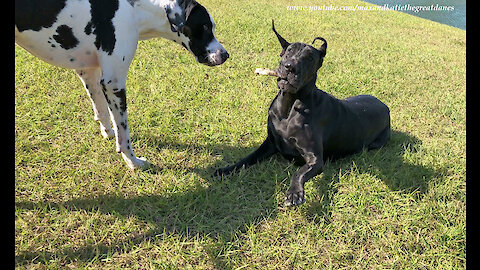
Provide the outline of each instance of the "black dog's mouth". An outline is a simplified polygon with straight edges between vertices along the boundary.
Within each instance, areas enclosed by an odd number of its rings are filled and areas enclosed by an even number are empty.
[[[289,84],[288,79],[285,77],[286,78],[282,77],[278,77],[277,79],[277,83],[284,84]]]
[[[280,90],[285,91],[295,91],[298,89],[296,81],[297,75],[290,72],[285,74],[286,73],[279,72],[277,71],[278,76],[277,81],[277,85]]]
[[[283,81],[282,82],[288,83],[289,72],[285,72],[287,71],[280,69],[282,68],[279,68],[275,70],[275,71],[277,78],[277,82]]]
[[[287,78],[283,78],[279,77],[278,79],[277,77],[277,85],[280,90],[285,91],[291,91],[296,89],[296,87],[295,87],[289,82]]]

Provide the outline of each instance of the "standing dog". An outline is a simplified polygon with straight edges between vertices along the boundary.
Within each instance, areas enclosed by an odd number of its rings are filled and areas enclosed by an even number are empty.
[[[126,89],[126,82],[129,66],[134,56],[139,40],[157,37],[162,37],[180,44],[193,54],[198,62],[210,66],[221,65],[230,56],[214,36],[215,23],[205,8],[194,0],[15,0],[15,42],[34,55],[51,64],[66,68],[74,69],[82,81],[93,105],[94,119],[100,123],[101,134],[106,138],[116,137],[116,148],[131,169],[148,167],[149,163],[143,158],[136,158],[131,145],[127,118]],[[110,124],[111,119],[114,127]]]
[[[272,28],[278,39],[282,48],[280,65],[278,69],[268,74],[277,76],[277,84],[279,91],[268,110],[267,138],[258,149],[232,166],[219,169],[214,174],[219,176],[226,175],[237,169],[244,168],[261,161],[278,152],[285,158],[304,164],[293,176],[290,187],[286,195],[285,202],[286,206],[299,205],[304,202],[304,184],[312,177],[322,172],[325,159],[342,157],[346,155],[359,152],[363,149],[376,149],[385,145],[390,136],[390,123],[389,108],[375,97],[368,95],[360,95],[340,100],[318,89],[315,84],[318,70],[322,65],[326,53],[327,43],[325,39],[318,37],[313,40],[312,44],[317,40],[324,41],[319,49],[303,43],[289,43],[276,32],[272,20]]]

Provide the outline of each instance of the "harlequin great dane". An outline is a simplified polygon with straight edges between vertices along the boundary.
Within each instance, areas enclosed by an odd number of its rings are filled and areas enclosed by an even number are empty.
[[[267,137],[258,149],[233,165],[219,169],[214,174],[218,176],[227,175],[238,169],[245,168],[261,161],[278,152],[284,157],[303,165],[293,176],[285,200],[285,206],[295,206],[304,203],[304,185],[309,179],[322,172],[325,159],[330,158],[334,159],[362,151],[362,149],[376,149],[385,145],[390,137],[390,119],[389,108],[375,97],[368,95],[361,95],[339,100],[316,87],[317,71],[322,66],[327,48],[327,41],[320,37],[314,38],[312,45],[318,39],[324,43],[318,48],[299,42],[289,43],[276,32],[272,20],[272,29],[279,41],[282,48],[279,69],[269,72],[260,69],[260,73],[278,77],[277,84],[279,91],[268,111]]]
[[[214,35],[215,23],[205,8],[194,0],[15,0],[15,42],[34,55],[51,64],[66,68],[74,69],[82,81],[93,105],[94,117],[100,124],[101,134],[106,138],[116,137],[116,148],[131,169],[148,167],[149,163],[143,158],[136,157],[131,145],[127,117],[126,90],[126,82],[129,66],[134,56],[138,41],[155,37],[162,37],[180,44],[193,54],[198,62],[210,66],[221,65],[230,56]],[[113,123],[113,130],[110,121]]]

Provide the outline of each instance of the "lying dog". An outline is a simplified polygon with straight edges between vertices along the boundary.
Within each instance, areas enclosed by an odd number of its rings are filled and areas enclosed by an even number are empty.
[[[301,205],[304,201],[304,184],[312,177],[322,172],[325,159],[329,158],[333,159],[360,152],[364,149],[376,149],[385,145],[390,136],[390,123],[389,108],[375,97],[368,95],[360,95],[340,100],[318,89],[315,85],[318,70],[322,65],[326,53],[327,43],[325,39],[318,37],[313,40],[312,44],[317,40],[324,41],[319,49],[303,43],[289,43],[276,32],[272,20],[272,28],[280,43],[282,48],[280,65],[278,69],[273,71],[262,69],[257,69],[257,73],[278,77],[277,84],[279,91],[268,110],[267,138],[258,149],[232,166],[219,169],[214,174],[218,176],[227,175],[235,170],[249,166],[261,161],[278,152],[285,158],[304,164],[293,176],[290,187],[286,194],[285,205],[290,206]]]
[[[82,81],[92,102],[95,120],[99,121],[102,135],[106,138],[116,137],[116,148],[131,169],[148,167],[149,163],[144,159],[135,156],[131,145],[127,117],[126,90],[126,82],[129,66],[134,56],[139,40],[155,37],[162,37],[180,44],[193,54],[198,62],[211,66],[220,65],[230,56],[214,36],[215,24],[206,9],[194,0],[51,0],[47,1],[37,0],[15,0],[15,42],[34,55],[51,64],[66,68],[74,69]],[[114,125],[112,130],[110,119]]]

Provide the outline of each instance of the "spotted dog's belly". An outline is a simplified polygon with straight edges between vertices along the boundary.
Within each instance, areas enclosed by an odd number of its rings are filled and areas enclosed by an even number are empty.
[[[48,38],[46,39],[29,38],[30,35],[24,35],[20,38],[16,38],[16,43],[34,55],[46,62],[53,65],[65,68],[76,69],[80,69],[97,67],[99,66],[96,48],[87,44],[78,45],[73,48],[66,49],[61,47],[62,44]],[[42,40],[43,44],[29,42],[32,40]]]
[[[65,0],[63,1],[57,1],[57,5],[45,10],[42,9],[42,1],[30,2],[35,4],[16,7],[15,14],[16,18],[15,29],[15,40],[17,44],[39,58],[53,65],[66,68],[79,69],[94,67],[99,67],[97,51],[99,43],[97,37],[99,33],[94,33],[95,29],[94,24],[92,27],[92,16],[90,0]]]

